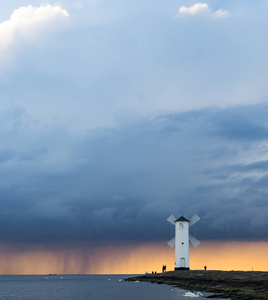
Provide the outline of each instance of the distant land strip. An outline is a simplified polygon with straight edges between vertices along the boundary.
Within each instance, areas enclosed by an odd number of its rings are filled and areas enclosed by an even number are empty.
[[[226,298],[247,300],[250,299],[268,299],[268,272],[254,271],[223,271],[209,270],[205,271],[201,270],[192,270],[188,271],[185,270],[181,271],[171,271],[163,273],[150,274],[133,277],[126,279],[128,281],[144,281],[161,284],[168,284],[180,287],[184,289],[199,291],[203,291],[213,293],[212,295],[207,296],[207,298]]]

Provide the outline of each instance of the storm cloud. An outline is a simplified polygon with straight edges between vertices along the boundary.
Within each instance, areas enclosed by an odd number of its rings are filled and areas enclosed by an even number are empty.
[[[16,108],[2,113],[0,134],[2,142],[0,153],[0,174],[1,178],[0,195],[1,202],[0,223],[2,230],[0,234],[0,242],[48,243],[78,241],[155,241],[169,239],[171,230],[166,218],[172,213],[179,217],[182,213],[189,219],[193,213],[198,213],[202,219],[194,230],[198,238],[209,240],[251,240],[260,239],[267,240],[267,222],[268,168],[267,149],[268,107],[265,103],[260,105],[242,106],[227,109],[211,108],[155,116],[154,118],[137,118],[119,120],[115,127],[92,129],[87,131],[73,132],[68,125],[58,122],[47,124],[35,120],[22,109]]]

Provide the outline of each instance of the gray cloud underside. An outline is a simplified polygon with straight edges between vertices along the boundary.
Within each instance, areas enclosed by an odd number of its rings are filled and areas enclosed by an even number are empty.
[[[157,116],[153,119],[136,119],[119,121],[117,127],[92,130],[85,132],[75,132],[68,130],[68,124],[56,123],[45,124],[36,121],[23,110],[18,108],[2,113],[0,123],[0,174],[1,178],[0,193],[0,241],[38,243],[64,241],[140,241],[167,240],[172,237],[172,229],[166,218],[172,213],[178,216],[183,213],[187,217],[196,212],[202,219],[194,232],[199,239],[267,239],[268,233],[268,107],[265,103],[261,105],[246,106],[224,109],[211,108]]]

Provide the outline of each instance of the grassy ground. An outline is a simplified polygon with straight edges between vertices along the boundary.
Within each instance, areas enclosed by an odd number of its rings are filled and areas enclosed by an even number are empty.
[[[245,300],[254,299],[264,299],[268,300],[268,272],[259,272],[251,271],[247,272],[239,271],[206,271],[200,270],[188,271],[182,270],[184,271],[176,271],[133,277],[126,280],[137,281],[135,280],[154,282],[161,284],[169,284],[181,287],[187,289],[211,292],[215,295],[210,296],[210,298],[215,297],[224,297],[234,299],[241,299]]]

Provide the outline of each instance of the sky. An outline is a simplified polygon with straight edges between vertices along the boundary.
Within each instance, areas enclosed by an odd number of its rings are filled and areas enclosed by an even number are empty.
[[[261,261],[267,260],[268,236],[268,42],[268,2],[264,0],[214,0],[202,2],[187,0],[148,1],[67,0],[57,1],[21,0],[0,1],[0,257],[7,260],[8,265],[0,267],[0,274],[67,273],[136,273],[160,267],[165,258],[172,269],[174,254],[165,243],[174,236],[174,228],[165,220],[172,214],[189,218],[196,212],[201,218],[190,233],[201,241],[200,247],[191,251],[193,268],[201,268],[199,260],[215,268],[268,270],[268,266],[250,260],[257,255]],[[229,264],[219,265],[218,256],[225,257]],[[158,257],[145,266],[151,253]],[[206,254],[212,249],[213,262]],[[139,268],[133,260],[143,262]]]

